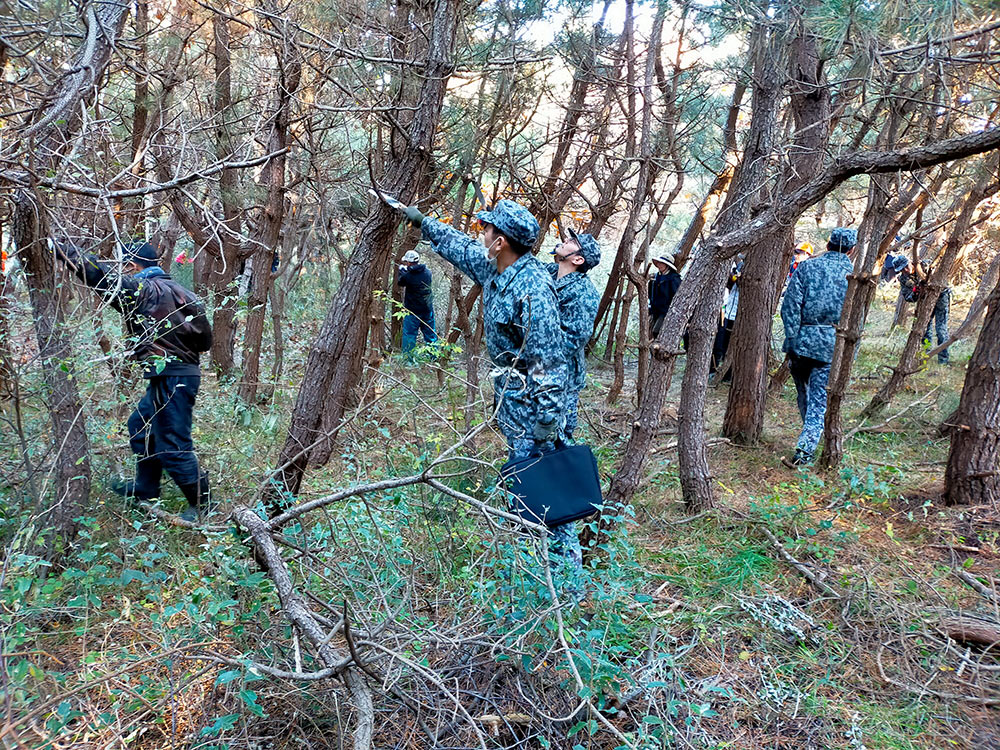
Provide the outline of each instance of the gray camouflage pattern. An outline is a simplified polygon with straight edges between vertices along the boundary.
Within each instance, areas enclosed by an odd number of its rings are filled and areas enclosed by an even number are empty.
[[[931,344],[931,334],[932,324],[935,330],[937,345],[943,344],[949,338],[948,321],[952,292],[951,288],[945,288],[939,296],[936,302],[923,339],[924,343]],[[938,361],[942,364],[949,364],[949,350],[946,348],[938,353]]]
[[[495,262],[487,259],[482,243],[433,218],[425,218],[421,226],[423,238],[430,241],[433,250],[483,287],[484,332],[487,351],[496,369],[493,374],[495,397],[499,403],[497,421],[510,447],[519,439],[531,440],[537,423],[561,422],[567,374],[564,340],[552,278],[539,261],[529,253],[521,257],[502,273],[498,272]]]
[[[825,413],[827,405],[827,388],[831,364],[799,367],[793,358],[790,369],[797,389],[797,405],[803,424],[796,447],[797,451],[801,451],[810,463],[813,459],[825,426]]]
[[[853,247],[857,244],[857,231],[853,229],[841,227],[837,227],[832,230],[829,239],[829,244],[836,247],[846,250]]]
[[[853,270],[853,263],[845,253],[828,251],[818,256],[802,261],[791,276],[781,307],[781,315],[785,331],[784,352],[829,363],[832,359],[836,338],[836,327],[840,320],[847,287],[847,277]]]
[[[572,272],[557,279],[558,264],[552,263],[547,265],[555,286],[561,323],[566,345],[567,383],[565,390],[564,411],[565,424],[564,431],[566,438],[572,438],[577,422],[579,394],[585,386],[586,378],[585,348],[593,334],[594,324],[600,300],[600,296],[590,279],[581,272]]]
[[[507,238],[526,246],[532,246],[539,235],[540,227],[535,217],[524,207],[510,199],[502,199],[490,210],[477,212],[476,217],[479,221],[493,225]]]

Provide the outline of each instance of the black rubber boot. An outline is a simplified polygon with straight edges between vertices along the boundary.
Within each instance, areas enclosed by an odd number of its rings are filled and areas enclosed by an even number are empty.
[[[162,465],[156,460],[146,459],[137,459],[135,479],[124,481],[119,480],[112,483],[110,489],[127,500],[149,501],[159,497],[162,474]]]
[[[183,520],[191,522],[197,522],[201,516],[206,516],[214,511],[215,504],[212,500],[210,485],[207,473],[202,473],[198,482],[178,486],[188,502],[188,506],[180,515]]]

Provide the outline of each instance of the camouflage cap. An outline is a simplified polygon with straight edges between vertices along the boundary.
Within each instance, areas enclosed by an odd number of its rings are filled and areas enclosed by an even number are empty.
[[[601,257],[600,247],[596,239],[590,234],[580,234],[569,228],[568,232],[572,240],[576,242],[580,249],[580,254],[583,258],[584,262],[579,270],[584,273],[599,265]]]
[[[832,230],[830,234],[829,243],[830,247],[837,247],[846,250],[854,247],[857,243],[857,231],[853,229],[841,227],[837,227]]]
[[[537,239],[540,229],[538,222],[526,208],[509,199],[501,199],[491,210],[481,211],[476,214],[476,218],[485,224],[492,224],[507,238],[522,245],[532,246]]]

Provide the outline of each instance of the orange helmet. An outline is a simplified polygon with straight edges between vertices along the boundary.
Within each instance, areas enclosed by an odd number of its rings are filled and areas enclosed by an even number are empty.
[[[796,253],[804,253],[810,255],[814,254],[814,249],[810,242],[806,241],[798,245],[796,249]]]

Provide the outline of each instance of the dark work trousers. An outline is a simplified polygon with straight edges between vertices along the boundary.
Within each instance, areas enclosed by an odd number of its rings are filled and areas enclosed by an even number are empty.
[[[416,346],[418,334],[422,334],[425,345],[430,345],[437,341],[434,312],[431,308],[423,318],[409,311],[402,323],[401,348],[403,353],[411,353]]]
[[[735,319],[726,319],[723,324],[719,326],[713,347],[713,354],[711,368],[713,372],[721,365],[727,355],[733,329],[735,323]],[[727,380],[731,380],[731,376],[727,375]]]
[[[191,434],[193,409],[200,384],[200,376],[157,376],[148,379],[147,391],[129,418],[128,425],[131,449],[137,458],[135,485],[135,496],[141,499],[159,497],[162,473],[164,468],[178,486],[196,484],[199,480],[199,465],[194,450]]]
[[[803,422],[803,427],[796,448],[803,453],[808,460],[812,460],[824,429],[825,415],[827,404],[827,387],[831,364],[806,357],[798,357],[793,354],[789,356],[790,373],[796,385],[798,409]]]
[[[936,302],[923,339],[925,343],[930,344],[932,324],[935,329],[937,344],[941,346],[948,338],[948,320],[950,308],[951,289],[945,289],[941,293]],[[945,364],[949,363],[949,352],[946,347],[938,353],[938,359],[940,363]]]

